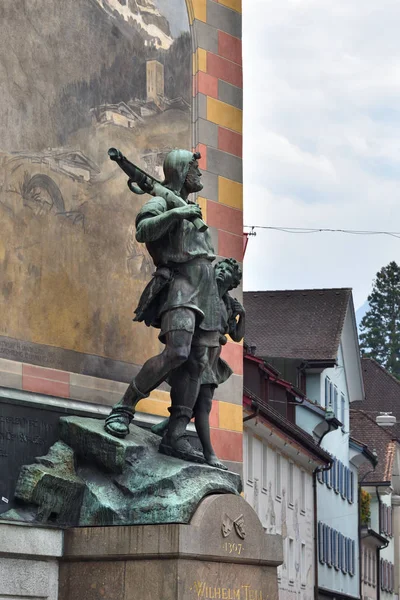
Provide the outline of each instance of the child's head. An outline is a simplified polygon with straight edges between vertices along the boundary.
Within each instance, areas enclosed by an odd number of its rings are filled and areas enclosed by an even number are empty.
[[[237,287],[241,283],[242,277],[242,272],[239,262],[232,258],[227,258],[218,262],[215,266],[215,274],[217,282],[224,285],[227,290],[231,290]]]

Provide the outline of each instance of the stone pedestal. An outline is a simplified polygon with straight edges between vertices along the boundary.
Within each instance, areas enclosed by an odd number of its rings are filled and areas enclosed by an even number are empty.
[[[20,524],[6,524],[0,522],[0,600],[58,600],[58,560],[62,553],[63,541],[63,531],[46,528],[41,528]]]
[[[59,600],[105,600],[193,600],[197,598],[235,600],[278,600],[276,567],[282,563],[282,542],[280,536],[265,534],[258,517],[249,505],[239,496],[226,494],[209,496],[202,501],[189,524],[142,525],[132,526],[76,528],[65,531],[64,553],[60,566]]]

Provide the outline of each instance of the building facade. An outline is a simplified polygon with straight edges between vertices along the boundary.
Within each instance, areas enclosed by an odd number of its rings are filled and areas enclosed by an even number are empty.
[[[374,448],[378,462],[375,469],[368,469],[364,465],[360,472],[360,480],[361,494],[368,507],[361,515],[362,563],[362,599],[375,598],[385,600],[392,600],[399,594],[398,581],[399,532],[398,523],[399,518],[397,501],[400,489],[399,483],[400,445],[396,437],[395,418],[379,419],[380,415],[374,415],[369,412],[355,408],[351,412],[351,430],[360,440],[367,441],[370,447]],[[378,377],[385,377],[384,373],[377,371]],[[366,393],[368,394],[369,386],[366,380]]]
[[[360,598],[360,562],[358,487],[358,468],[365,461],[375,461],[365,445],[350,437],[349,417],[351,402],[364,400],[364,392],[356,325],[351,289],[334,289],[329,290],[306,290],[263,292],[245,292],[245,304],[250,324],[247,333],[247,343],[256,345],[256,353],[282,371],[285,377],[300,387],[310,401],[296,405],[296,424],[310,434],[333,459],[332,468],[318,473],[315,483],[317,563],[316,585],[319,598]]]
[[[279,372],[266,362],[253,355],[245,354],[244,365],[244,496],[257,513],[267,533],[277,533],[282,535],[284,547],[284,563],[278,570],[279,599],[286,600],[293,598],[310,600],[314,597],[315,574],[315,554],[314,549],[315,527],[315,511],[313,481],[315,471],[331,464],[331,457],[319,447],[314,439],[295,425],[295,404],[308,401],[303,393],[280,376]]]

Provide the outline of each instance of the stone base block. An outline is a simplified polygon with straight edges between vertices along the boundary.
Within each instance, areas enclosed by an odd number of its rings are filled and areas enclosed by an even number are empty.
[[[161,525],[84,528],[70,529],[65,532],[64,554],[60,567],[60,579],[59,600],[75,600],[79,598],[90,600],[193,600],[199,598],[210,599],[243,600],[278,600],[276,567],[282,563],[282,542],[280,536],[266,535],[258,518],[250,506],[240,496],[226,495],[214,495],[204,499],[189,524],[169,524]]]
[[[0,523],[0,600],[58,600],[58,573],[59,569],[58,560],[62,553],[63,532],[44,528]]]

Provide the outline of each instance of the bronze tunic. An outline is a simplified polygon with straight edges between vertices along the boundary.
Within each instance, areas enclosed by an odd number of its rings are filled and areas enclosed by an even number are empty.
[[[218,331],[220,327],[220,303],[213,265],[215,254],[208,230],[200,233],[189,220],[178,220],[170,228],[167,233],[157,240],[146,243],[146,247],[153,260],[157,270],[153,278],[144,290],[136,310],[135,321],[145,321],[146,325],[161,328],[161,316],[172,309],[183,307],[192,309],[197,315],[197,327],[205,331]],[[136,226],[144,219],[158,216],[167,211],[167,204],[163,198],[156,197],[149,200],[140,210],[136,220]]]

